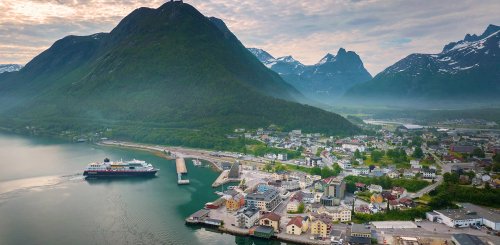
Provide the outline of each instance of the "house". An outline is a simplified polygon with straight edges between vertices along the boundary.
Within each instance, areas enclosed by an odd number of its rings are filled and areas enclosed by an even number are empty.
[[[281,187],[289,191],[296,191],[301,189],[299,181],[295,180],[283,180],[285,181],[281,181]]]
[[[375,193],[370,197],[370,203],[381,204],[383,201],[384,200],[381,194]]]
[[[315,201],[315,193],[307,192],[303,192],[303,202],[306,203],[314,203]]]
[[[387,176],[390,178],[399,178],[400,175],[399,172],[395,171],[391,171],[387,173]]]
[[[356,206],[354,211],[356,212],[354,213],[360,213],[369,214],[371,213],[370,209],[368,205],[359,205],[361,206]]]
[[[342,159],[337,162],[339,166],[343,169],[348,169],[352,168],[352,166],[351,161],[350,161],[346,159]]]
[[[246,207],[253,207],[258,208],[262,211],[270,211],[274,210],[279,203],[280,203],[281,199],[279,192],[276,188],[269,187],[267,191],[263,192],[258,192],[247,194],[246,199]]]
[[[238,195],[230,196],[226,199],[226,200],[225,204],[227,211],[236,211],[238,210],[245,205],[245,201],[244,197],[240,194],[236,194]]]
[[[404,169],[403,176],[406,178],[412,178],[416,176],[416,172],[415,172],[411,169]]]
[[[362,142],[358,142],[353,141],[349,142],[343,142],[341,148],[347,151],[354,152],[357,150],[360,152],[364,152],[365,150],[365,146]]]
[[[288,178],[288,171],[280,170],[272,174],[272,178],[276,180],[287,180]]]
[[[376,169],[373,169],[370,173],[371,176],[378,177],[384,176],[384,174],[383,170],[379,168],[374,168]]]
[[[388,200],[389,210],[395,210],[400,208],[400,204],[398,200],[394,199],[395,200]]]
[[[347,206],[329,207],[322,206],[316,210],[316,213],[329,215],[332,219],[332,221],[336,221],[347,222],[351,221],[352,215],[351,209]]]
[[[411,168],[420,169],[422,168],[422,165],[421,165],[419,160],[411,160],[410,162]]]
[[[263,214],[259,221],[259,225],[264,226],[272,227],[274,231],[274,232],[278,233],[280,228],[280,224],[281,216],[275,213],[271,212]]]
[[[300,216],[295,216],[289,221],[286,227],[286,232],[287,234],[300,235],[302,234],[303,222],[302,224],[303,218]]]
[[[311,222],[310,226],[311,234],[316,235],[318,235],[322,237],[327,237],[330,233],[332,226],[332,217],[328,215],[324,214],[311,213],[310,216]]]
[[[376,192],[381,193],[383,189],[382,190],[382,186],[378,185],[371,184],[368,188],[369,191],[372,192]]]
[[[287,205],[286,208],[287,208],[287,212],[292,213],[298,212],[299,211],[299,207],[302,202],[301,202],[296,199],[292,200],[290,200]]]
[[[362,224],[353,224],[351,227],[350,236],[357,237],[362,237],[371,238],[371,229]]]
[[[436,177],[436,170],[432,169],[423,169],[421,173],[422,173],[422,177],[425,179],[435,179]]]
[[[407,192],[405,188],[396,186],[394,186],[391,190],[391,194],[395,196],[397,197],[395,198],[399,198],[407,196]]]
[[[370,172],[368,167],[359,167],[357,168],[352,168],[352,174],[355,176],[368,175]]]
[[[235,217],[236,221],[235,223],[237,227],[243,228],[247,228],[247,229],[255,225],[259,218],[259,209],[254,207],[246,207],[241,209],[236,213]]]
[[[358,191],[362,191],[366,190],[366,185],[364,183],[358,182],[356,183],[355,184],[356,188]]]
[[[288,159],[288,157],[286,153],[281,153],[277,155],[277,159],[281,161],[287,161]]]
[[[407,208],[414,208],[416,206],[413,200],[409,198],[403,197],[398,200],[400,204],[400,206]]]

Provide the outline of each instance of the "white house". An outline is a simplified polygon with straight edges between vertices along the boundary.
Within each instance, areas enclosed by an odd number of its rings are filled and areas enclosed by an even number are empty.
[[[299,208],[300,202],[297,200],[293,200],[289,202],[288,203],[286,207],[287,209],[287,212],[297,212]]]
[[[342,159],[337,162],[339,166],[343,169],[348,169],[352,168],[352,166],[351,161],[344,159]]]
[[[387,176],[390,178],[399,178],[400,175],[399,172],[395,171],[390,171],[392,172],[387,173]]]
[[[283,161],[287,161],[288,160],[287,155],[286,153],[282,154],[278,154],[277,156],[277,160]]]
[[[372,192],[376,192],[381,193],[383,189],[382,186],[378,185],[371,184],[368,188],[369,191]]]
[[[436,178],[436,171],[432,169],[425,169],[420,173],[422,173],[422,177],[426,179],[432,179]]]
[[[363,152],[365,151],[365,147],[363,143],[355,142],[344,142],[346,143],[342,143],[342,149],[347,150],[351,152],[356,152],[354,151],[359,150],[359,152]]]
[[[247,228],[247,229],[253,226],[258,220],[260,216],[259,213],[259,208],[247,207],[241,209],[237,212],[235,216],[236,222],[235,221],[237,227],[243,228]]]
[[[354,168],[353,167],[352,172],[354,176],[367,175],[369,174],[369,168],[365,168],[361,167],[362,168]]]

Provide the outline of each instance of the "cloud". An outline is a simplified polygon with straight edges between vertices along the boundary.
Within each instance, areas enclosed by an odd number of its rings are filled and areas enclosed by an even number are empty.
[[[394,1],[370,0],[327,0],[305,1],[270,0],[236,1],[210,0],[186,0],[207,16],[215,16],[224,20],[228,26],[246,46],[263,48],[275,56],[291,55],[306,64],[315,63],[328,52],[334,53],[341,47],[358,52],[369,71],[375,74],[411,53],[438,53],[446,43],[462,39],[466,33],[481,33],[489,23],[500,24],[500,17],[497,12],[500,7],[500,2],[496,0],[484,0],[480,2],[465,0],[424,1],[418,0]],[[136,8],[143,6],[156,8],[166,1],[162,0],[29,0],[25,1],[3,0],[0,4],[0,63],[25,63],[59,39],[67,35],[87,35],[99,32],[108,32],[125,16]]]

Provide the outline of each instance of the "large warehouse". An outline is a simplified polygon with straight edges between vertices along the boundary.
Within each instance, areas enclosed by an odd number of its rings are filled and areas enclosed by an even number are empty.
[[[450,227],[467,227],[475,225],[483,225],[497,231],[500,230],[500,211],[490,208],[481,207],[473,204],[467,203],[459,203],[460,209],[454,209],[434,210],[434,212],[428,212],[426,215],[430,221],[434,221],[441,222]]]

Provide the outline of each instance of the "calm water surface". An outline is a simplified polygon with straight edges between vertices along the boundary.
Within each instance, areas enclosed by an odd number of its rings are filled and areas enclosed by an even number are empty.
[[[209,168],[196,168],[188,161],[188,177],[191,181],[190,185],[178,186],[176,182],[175,163],[145,152],[84,144],[69,143],[49,139],[25,137],[4,134],[0,134],[0,244],[173,244],[275,244],[276,242],[218,233],[201,228],[189,227],[184,224],[184,218],[201,208],[203,204],[216,198],[211,184],[219,174]],[[132,179],[88,181],[82,178],[82,169],[91,161],[101,161],[106,157],[113,159],[130,159],[135,158],[148,161],[160,169],[158,177],[150,179]]]

